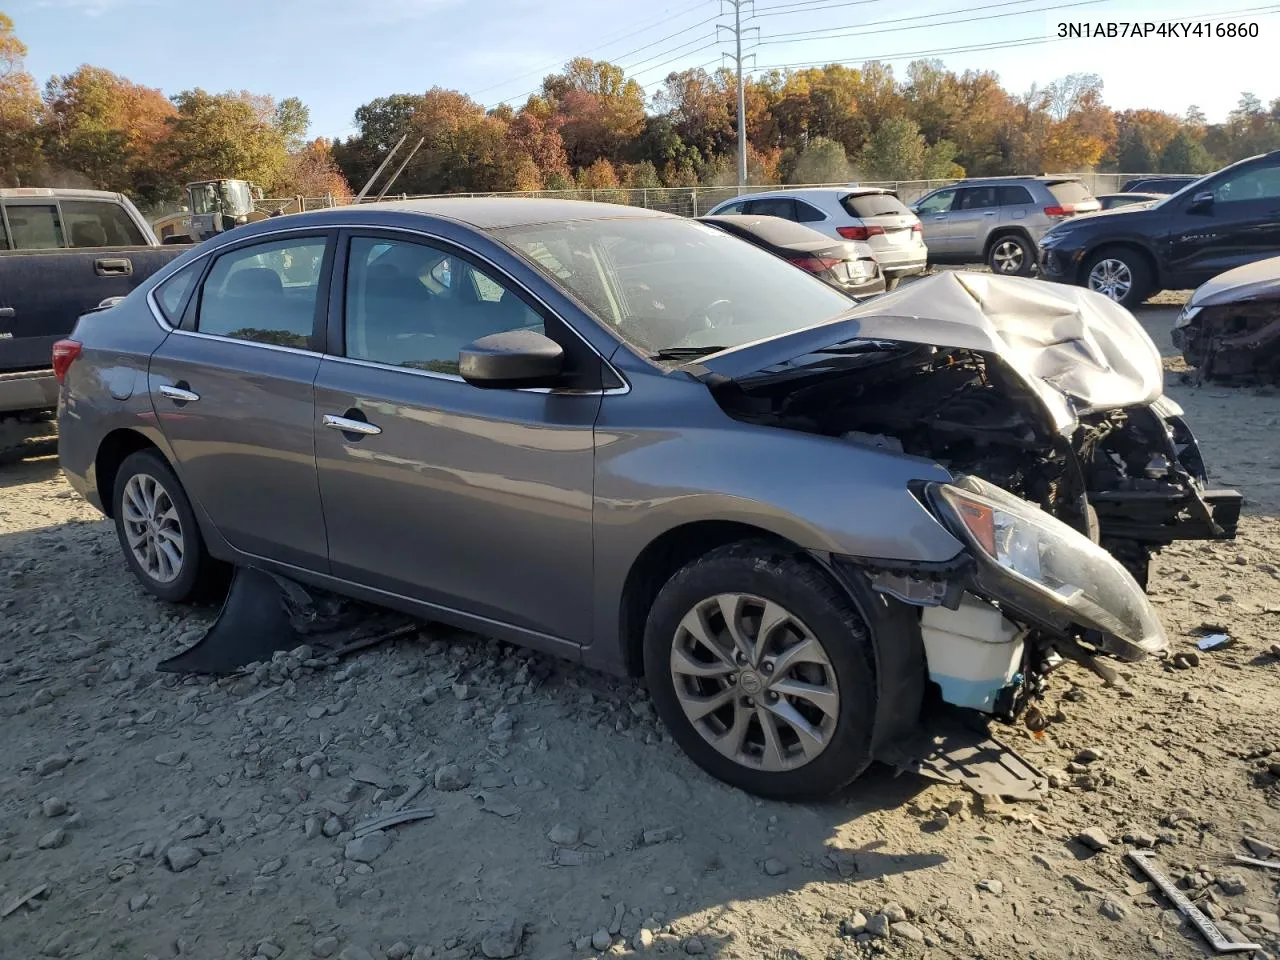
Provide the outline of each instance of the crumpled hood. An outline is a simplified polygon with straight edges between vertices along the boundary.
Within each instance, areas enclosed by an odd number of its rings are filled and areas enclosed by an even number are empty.
[[[1273,257],[1241,266],[1218,275],[1197,288],[1187,303],[1187,307],[1203,307],[1262,298],[1280,298],[1280,257]]]
[[[1128,310],[1089,290],[1030,279],[963,272],[945,272],[909,284],[859,306],[832,321],[717,353],[701,360],[700,365],[711,373],[734,379],[855,339],[899,341],[973,350],[999,356],[1045,403],[1060,430],[1073,426],[1075,414],[1150,403],[1163,393],[1163,367],[1157,347]]]

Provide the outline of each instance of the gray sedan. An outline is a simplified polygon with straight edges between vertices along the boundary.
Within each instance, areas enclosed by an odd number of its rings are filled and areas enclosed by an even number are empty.
[[[188,251],[117,305],[87,315],[56,349],[62,465],[74,487],[115,521],[125,559],[146,590],[167,601],[185,602],[224,589],[228,568],[259,569],[324,590],[491,635],[618,673],[643,675],[674,739],[712,775],[761,795],[794,799],[830,793],[894,750],[919,725],[929,683],[954,705],[1012,719],[1029,703],[1058,655],[1140,658],[1165,647],[1164,634],[1140,587],[1112,556],[1089,540],[1087,518],[1070,486],[1040,488],[1040,474],[1063,464],[1061,410],[974,334],[949,349],[912,334],[901,297],[952,290],[957,280],[937,277],[852,310],[846,296],[752,245],[695,221],[619,206],[527,199],[450,199],[334,209],[251,224]],[[1006,458],[1005,437],[1019,458],[998,485],[990,481]],[[953,291],[948,309],[976,311],[973,297]],[[964,329],[945,319],[928,330]]]

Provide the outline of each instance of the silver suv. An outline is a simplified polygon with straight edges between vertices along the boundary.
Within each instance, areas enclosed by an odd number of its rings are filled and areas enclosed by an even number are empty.
[[[1053,225],[1074,215],[1098,211],[1101,205],[1077,179],[1027,176],[965,180],[929,193],[911,207],[922,223],[931,262],[986,262],[993,272],[1009,275],[1030,275],[1038,258],[1037,243]]]

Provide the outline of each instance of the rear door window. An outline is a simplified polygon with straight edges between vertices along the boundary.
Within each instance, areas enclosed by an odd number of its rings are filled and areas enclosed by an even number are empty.
[[[851,216],[862,219],[886,216],[895,216],[909,214],[910,210],[893,194],[862,194],[860,195],[849,195],[842,198],[840,203]]]
[[[142,246],[146,242],[138,226],[129,218],[124,209],[114,202],[102,201],[74,201],[64,200],[61,205],[63,217],[71,246],[77,248],[120,246]]]
[[[1033,199],[1025,186],[1010,185],[997,187],[998,206],[1016,206],[1033,204]]]
[[[796,205],[794,200],[789,198],[765,198],[751,201],[749,205],[749,211],[752,215],[781,217],[793,221],[797,220]]]
[[[1060,206],[1085,202],[1094,199],[1086,187],[1078,181],[1062,181],[1046,185],[1049,191],[1057,201]]]
[[[740,200],[718,208],[714,211],[713,215],[739,215],[743,213],[746,201]]]
[[[955,209],[965,210],[985,209],[997,206],[997,188],[992,186],[972,187],[961,190]]]
[[[11,239],[14,249],[57,249],[65,246],[63,229],[57,206],[52,204],[7,204],[6,213],[12,235]]]
[[[326,251],[326,240],[321,237],[306,237],[259,244],[234,250],[219,257],[212,267],[202,287],[197,324],[199,333],[308,350],[314,332],[321,275]]]

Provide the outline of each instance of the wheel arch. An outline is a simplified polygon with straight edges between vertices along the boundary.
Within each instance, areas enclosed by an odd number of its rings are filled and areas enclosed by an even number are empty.
[[[99,444],[94,460],[94,479],[102,504],[102,508],[107,517],[114,518],[115,502],[115,479],[120,466],[129,455],[144,450],[154,450],[168,463],[168,459],[154,442],[139,431],[129,428],[117,428],[109,432]]]
[[[668,530],[651,541],[634,561],[625,582],[619,606],[619,639],[627,675],[643,675],[643,645],[646,614],[660,590],[677,571],[696,558],[731,543],[753,540],[779,545],[806,557],[851,601],[866,624],[873,651],[877,698],[871,750],[876,758],[891,763],[898,754],[896,747],[917,733],[925,693],[927,668],[917,609],[873,590],[865,574],[827,553],[806,549],[780,534],[747,523],[711,520],[687,523]]]
[[[1019,226],[1002,226],[992,229],[985,243],[982,255],[984,262],[989,258],[993,247],[1002,239],[1012,236],[1019,238],[1029,244],[1034,258],[1038,246],[1026,229]]]

